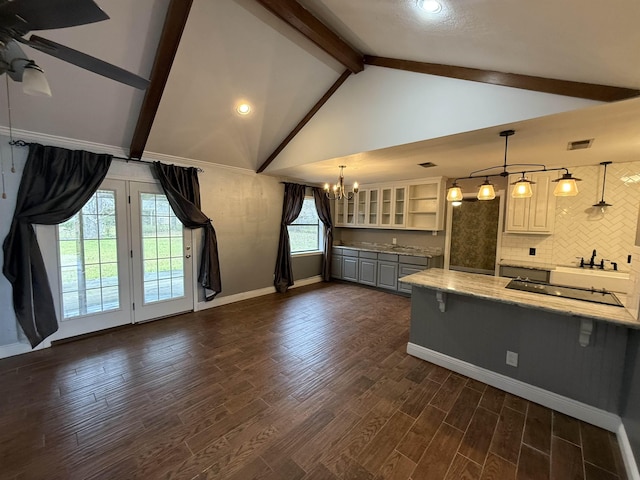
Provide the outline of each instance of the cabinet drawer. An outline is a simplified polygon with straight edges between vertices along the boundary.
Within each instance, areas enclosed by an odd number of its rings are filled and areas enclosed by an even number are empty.
[[[359,253],[359,257],[362,258],[373,259],[377,259],[378,257],[378,253],[376,252],[364,251],[360,251]]]
[[[383,261],[394,262],[398,262],[398,256],[397,254],[379,253],[378,256],[378,260]]]
[[[358,257],[358,250],[347,249],[343,249],[343,253],[341,253],[345,256],[352,257]]]
[[[524,278],[528,278],[529,280],[548,283],[550,278],[550,270],[545,270],[533,269],[522,267],[504,266],[500,266],[500,276],[504,277],[515,278],[519,277]]]
[[[404,264],[408,264],[424,266],[426,267],[429,266],[429,258],[416,256],[403,255],[399,257],[399,263]]]
[[[332,255],[343,255],[343,249],[339,247],[332,247]]]

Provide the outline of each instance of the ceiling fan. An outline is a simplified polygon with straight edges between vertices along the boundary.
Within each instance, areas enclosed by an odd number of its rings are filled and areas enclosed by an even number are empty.
[[[25,45],[84,69],[139,89],[147,89],[149,81],[123,69],[81,52],[33,34],[28,39],[24,36],[31,31],[56,29],[89,24],[109,19],[108,15],[92,0],[0,0],[0,75],[5,73],[16,82],[33,83],[33,76],[41,76],[47,91],[48,86],[40,68],[23,51],[19,44]],[[25,88],[25,93],[37,93],[30,92]]]

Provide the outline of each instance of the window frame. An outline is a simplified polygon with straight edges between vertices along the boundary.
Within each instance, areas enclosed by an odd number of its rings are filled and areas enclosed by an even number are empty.
[[[290,252],[291,256],[305,256],[321,254],[323,253],[324,237],[324,225],[317,214],[317,210],[315,206],[315,201],[313,196],[305,195],[304,202],[312,202],[314,212],[317,219],[317,224],[296,224],[295,221],[291,225],[287,225],[287,229],[290,239]],[[317,240],[317,249],[311,250],[293,251],[293,247],[291,243],[291,233],[289,229],[291,227],[295,227],[298,226],[304,227],[307,226],[317,226],[318,231]]]

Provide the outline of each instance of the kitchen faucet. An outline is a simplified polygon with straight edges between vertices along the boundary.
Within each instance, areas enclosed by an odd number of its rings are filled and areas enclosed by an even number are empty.
[[[595,264],[596,250],[594,249],[592,253],[592,255],[589,264],[590,268],[593,268]]]

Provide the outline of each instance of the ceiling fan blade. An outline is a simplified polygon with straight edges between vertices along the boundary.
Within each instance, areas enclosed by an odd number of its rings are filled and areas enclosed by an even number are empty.
[[[19,41],[35,49],[82,68],[103,76],[139,89],[145,89],[149,86],[149,81],[143,78],[114,65],[110,64],[99,59],[44,38],[32,35],[29,40],[21,39]]]
[[[0,1],[0,26],[15,30],[18,34],[23,35],[32,30],[41,30],[63,28],[93,23],[109,19],[108,15],[92,0],[20,0],[8,1]]]

